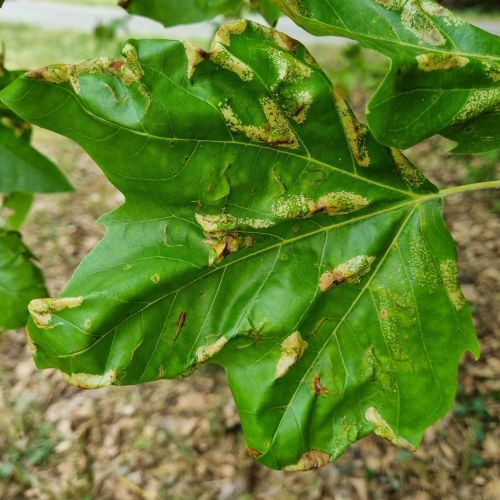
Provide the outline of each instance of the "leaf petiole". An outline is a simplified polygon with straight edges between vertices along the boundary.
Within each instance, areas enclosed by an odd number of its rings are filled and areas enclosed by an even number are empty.
[[[500,189],[500,180],[496,180],[494,181],[488,181],[476,183],[469,184],[447,188],[439,191],[434,197],[443,198],[454,195],[463,193],[476,191],[490,189]]]

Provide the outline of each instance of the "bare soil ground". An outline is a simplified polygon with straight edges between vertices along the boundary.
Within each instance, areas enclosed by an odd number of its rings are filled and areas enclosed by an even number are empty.
[[[0,498],[67,499],[262,499],[443,499],[500,499],[500,431],[497,425],[500,412],[500,348],[498,307],[500,272],[498,264],[500,223],[493,193],[481,193],[447,199],[446,217],[458,246],[463,289],[472,306],[482,347],[482,358],[476,362],[468,354],[461,365],[458,400],[452,412],[428,431],[421,448],[413,455],[373,436],[353,446],[340,460],[319,471],[304,473],[274,472],[256,464],[247,456],[238,417],[222,371],[207,365],[188,379],[147,384],[140,387],[107,388],[95,391],[83,391],[67,385],[55,371],[36,371],[22,331],[7,334],[0,343]],[[76,187],[77,193],[39,197],[24,232],[27,242],[39,257],[52,295],[60,292],[73,270],[104,233],[96,218],[121,203],[122,198],[78,147],[65,139],[37,129],[35,137],[38,147],[62,166]],[[436,138],[410,150],[409,155],[439,187],[458,184],[485,167],[483,158],[473,156],[453,157],[444,152],[448,143]],[[354,99],[359,109],[363,99]]]

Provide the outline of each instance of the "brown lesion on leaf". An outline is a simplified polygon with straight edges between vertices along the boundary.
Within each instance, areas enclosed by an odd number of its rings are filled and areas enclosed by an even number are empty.
[[[256,229],[261,229],[268,228],[274,225],[273,221],[262,219],[239,218],[227,213],[204,215],[197,213],[195,216],[196,220],[202,229],[206,237],[205,244],[209,249],[209,265],[218,264],[227,256],[239,250],[249,248],[254,245],[254,239],[250,236],[242,234],[238,231],[249,228]]]
[[[254,245],[254,241],[252,237],[242,235],[238,233],[230,233],[232,234],[217,235],[215,234],[207,235],[207,239],[204,242],[209,249],[209,265],[219,264],[221,262],[229,255],[242,249],[250,248]]]
[[[263,454],[259,451],[255,449],[251,448],[246,448],[246,452],[251,458],[256,459],[262,455]]]
[[[306,471],[318,469],[323,467],[329,463],[330,459],[330,454],[320,450],[312,449],[303,454],[297,463],[289,466],[284,467],[284,471]]]
[[[27,134],[31,132],[32,128],[31,124],[19,119],[15,119],[5,116],[0,118],[0,124],[9,129],[13,131],[16,137],[20,138]]]
[[[249,23],[245,20],[239,20],[223,25],[216,33],[208,52],[187,42],[184,45],[188,64],[187,71],[188,78],[191,79],[196,71],[196,67],[204,60],[210,60],[217,65],[238,75],[244,81],[249,81],[253,80],[254,76],[253,70],[241,60],[234,55],[226,48],[230,46],[231,37],[243,33],[247,28]]]
[[[210,58],[210,53],[201,48],[197,47],[192,44],[188,42],[184,42],[185,49],[188,63],[188,67],[187,74],[190,80],[193,76],[196,68],[199,63]]]
[[[369,133],[368,128],[357,120],[344,99],[338,91],[333,87],[333,95],[335,104],[337,109],[356,164],[361,167],[369,167],[370,163],[370,160],[366,144]]]
[[[28,309],[36,325],[40,328],[53,328],[58,325],[49,326],[52,319],[52,313],[60,312],[66,309],[73,309],[79,307],[83,302],[83,297],[73,297],[71,298],[56,298],[36,299],[32,300],[28,306]]]
[[[328,394],[328,389],[322,385],[320,377],[318,375],[314,375],[312,381],[312,387],[313,391],[316,396],[320,396]]]
[[[341,264],[335,268],[324,273],[321,275],[319,283],[319,287],[322,292],[326,292],[332,288],[342,284],[349,284],[358,283],[362,277],[369,273],[372,265],[375,260],[374,256],[359,255]]]
[[[280,356],[276,367],[275,374],[276,378],[281,378],[288,372],[290,368],[300,360],[308,347],[308,342],[303,339],[300,332],[296,331],[289,336],[282,342]]]
[[[390,315],[390,313],[388,309],[386,308],[381,308],[379,311],[379,316],[382,320],[386,320],[389,319]]]
[[[291,118],[298,124],[304,123],[307,118],[310,109],[313,103],[313,99],[311,94],[307,91],[301,91],[294,95],[295,102],[296,106],[291,115]]]
[[[174,341],[177,339],[181,331],[185,324],[187,316],[187,312],[181,312],[179,315],[179,316],[176,327],[176,332],[174,337]]]

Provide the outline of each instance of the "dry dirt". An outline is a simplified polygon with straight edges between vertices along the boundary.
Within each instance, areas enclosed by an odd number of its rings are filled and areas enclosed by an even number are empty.
[[[415,454],[400,450],[380,439],[372,436],[353,446],[339,461],[319,471],[304,473],[274,472],[254,463],[246,454],[237,414],[222,371],[213,367],[205,367],[186,380],[151,383],[141,387],[111,388],[86,392],[67,385],[55,371],[35,371],[22,331],[7,334],[0,343],[0,497],[6,499],[221,499],[346,499],[411,498],[416,500],[437,499],[500,499],[500,477],[498,467],[500,452],[498,421],[500,385],[499,330],[498,304],[500,273],[498,265],[500,222],[492,193],[480,193],[448,199],[446,216],[459,248],[461,275],[465,294],[471,302],[482,346],[482,359],[476,363],[467,355],[461,365],[459,397],[455,410],[428,431],[421,447]],[[65,169],[78,191],[73,194],[39,197],[24,232],[27,241],[41,260],[51,292],[57,295],[78,263],[104,233],[95,218],[119,204],[122,199],[83,152],[68,140],[37,130],[36,143]],[[467,165],[480,162],[476,157],[454,158],[444,153],[446,142],[433,139],[412,150],[410,155],[440,187],[463,182]]]

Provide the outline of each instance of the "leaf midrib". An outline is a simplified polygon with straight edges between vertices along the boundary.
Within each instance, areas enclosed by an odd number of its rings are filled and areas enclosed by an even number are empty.
[[[126,321],[149,308],[162,301],[173,294],[177,293],[199,281],[204,279],[213,274],[248,259],[273,250],[322,233],[331,231],[338,228],[351,225],[361,221],[366,220],[413,205],[416,207],[427,201],[438,199],[442,196],[438,193],[418,197],[416,200],[409,200],[381,210],[372,212],[342,222],[319,228],[306,234],[297,236],[265,247],[253,252],[249,252],[245,255],[225,263],[196,278],[188,283],[159,297],[125,318],[111,328],[103,334],[92,344],[81,350],[67,354],[57,355],[58,358],[62,359],[80,355],[93,348],[97,344],[107,337],[114,329],[119,327]],[[63,318],[60,318],[77,329],[81,329],[79,326]],[[241,231],[247,234],[252,234],[252,232],[246,231]],[[54,317],[58,317],[55,313]]]
[[[310,162],[329,169],[343,175],[349,176],[359,181],[379,187],[389,191],[401,193],[410,198],[416,199],[419,196],[412,192],[390,186],[368,178],[360,176],[356,173],[341,169],[310,156],[305,156],[282,149],[275,148],[259,143],[245,142],[230,140],[195,139],[158,136],[147,132],[142,132],[122,125],[118,125],[106,119],[95,114],[87,108],[75,93],[59,84],[55,84],[48,82],[43,83],[57,88],[69,94],[72,98],[76,99],[82,110],[92,118],[120,131],[122,130],[150,139],[172,143],[178,142],[205,143],[211,143],[224,145],[231,144],[246,147],[250,147],[267,150],[277,154],[282,154],[297,158],[306,162]],[[34,81],[31,87],[27,91],[27,95],[36,84]]]
[[[273,433],[268,450],[261,456],[262,458],[270,452],[277,437],[280,428],[299,391],[303,385],[312,368],[320,356],[329,344],[332,339],[337,333],[339,328],[346,320],[369,288],[393,248],[418,206],[418,204],[414,204],[414,206],[408,213],[394,237],[368,279],[349,308],[339,320],[337,324],[331,333],[327,338],[305,371],[303,376],[297,384],[297,388],[292,395],[280,420]]]

